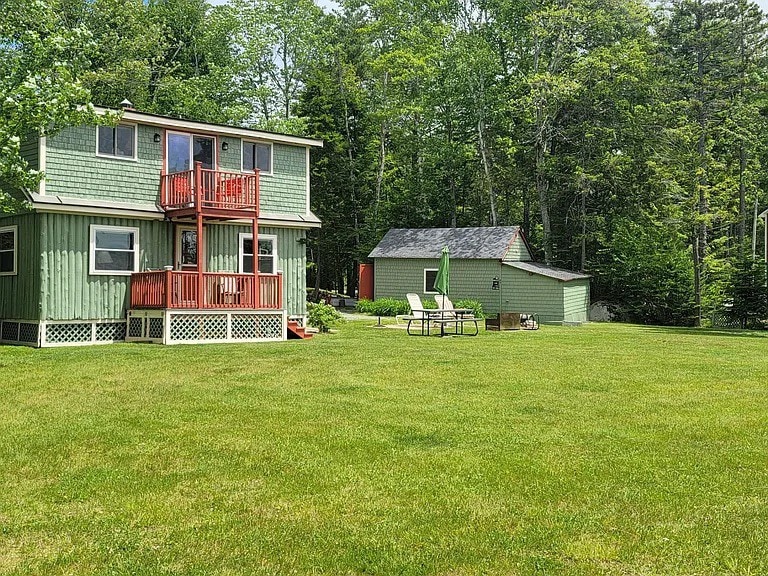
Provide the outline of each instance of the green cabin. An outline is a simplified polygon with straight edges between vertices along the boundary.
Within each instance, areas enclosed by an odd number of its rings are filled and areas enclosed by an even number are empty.
[[[37,346],[76,345],[122,341],[144,341],[162,343],[260,341],[302,337],[306,308],[306,233],[321,223],[310,210],[310,149],[323,143],[312,139],[165,117],[124,109],[119,125],[70,127],[53,136],[29,138],[21,148],[31,167],[46,174],[37,190],[5,190],[27,206],[17,214],[0,214],[0,342]]]
[[[518,312],[536,314],[541,322],[575,324],[587,322],[589,306],[589,276],[533,262],[532,252],[521,229],[515,226],[496,227],[413,229],[390,229],[369,256],[374,264],[373,280],[374,298],[404,298],[407,293],[418,293],[423,299],[434,298],[434,283],[440,255],[444,245],[450,250],[450,295],[453,300],[472,299],[480,301],[486,314],[495,314],[499,312]]]

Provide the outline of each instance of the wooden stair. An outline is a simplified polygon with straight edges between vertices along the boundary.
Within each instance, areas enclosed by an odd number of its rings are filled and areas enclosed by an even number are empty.
[[[306,329],[304,327],[300,326],[298,322],[293,320],[289,320],[287,326],[287,335],[288,339],[310,339],[312,336],[312,334],[306,332]]]

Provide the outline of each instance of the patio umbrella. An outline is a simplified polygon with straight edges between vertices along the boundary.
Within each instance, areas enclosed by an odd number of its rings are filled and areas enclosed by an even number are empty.
[[[449,254],[449,250],[447,246],[442,249],[442,251],[434,285],[435,290],[444,296],[448,296],[449,292],[449,273],[450,269]]]

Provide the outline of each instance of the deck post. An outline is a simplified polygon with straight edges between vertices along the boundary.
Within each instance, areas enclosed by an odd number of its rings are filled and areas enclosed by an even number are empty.
[[[168,309],[172,308],[173,300],[172,302],[173,294],[173,270],[166,270],[164,278],[165,298],[165,307]]]
[[[203,187],[202,182],[202,166],[201,162],[195,162],[194,178],[195,196],[196,228],[197,269],[198,290],[197,299],[197,307],[201,309],[206,307],[206,300],[204,291],[205,287],[204,270],[204,247],[202,206],[203,196],[202,191]]]
[[[253,272],[254,276],[253,285],[253,306],[257,309],[261,307],[260,298],[260,287],[258,259],[258,226],[259,204],[259,171],[257,167],[254,171],[255,176],[254,181],[253,199],[254,209],[254,213],[252,223],[253,251]]]

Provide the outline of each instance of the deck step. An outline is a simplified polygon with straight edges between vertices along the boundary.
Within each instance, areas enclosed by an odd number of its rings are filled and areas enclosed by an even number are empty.
[[[287,325],[288,339],[310,339],[312,336],[312,334],[307,333],[305,328],[299,325],[299,323],[295,321],[289,320]]]

